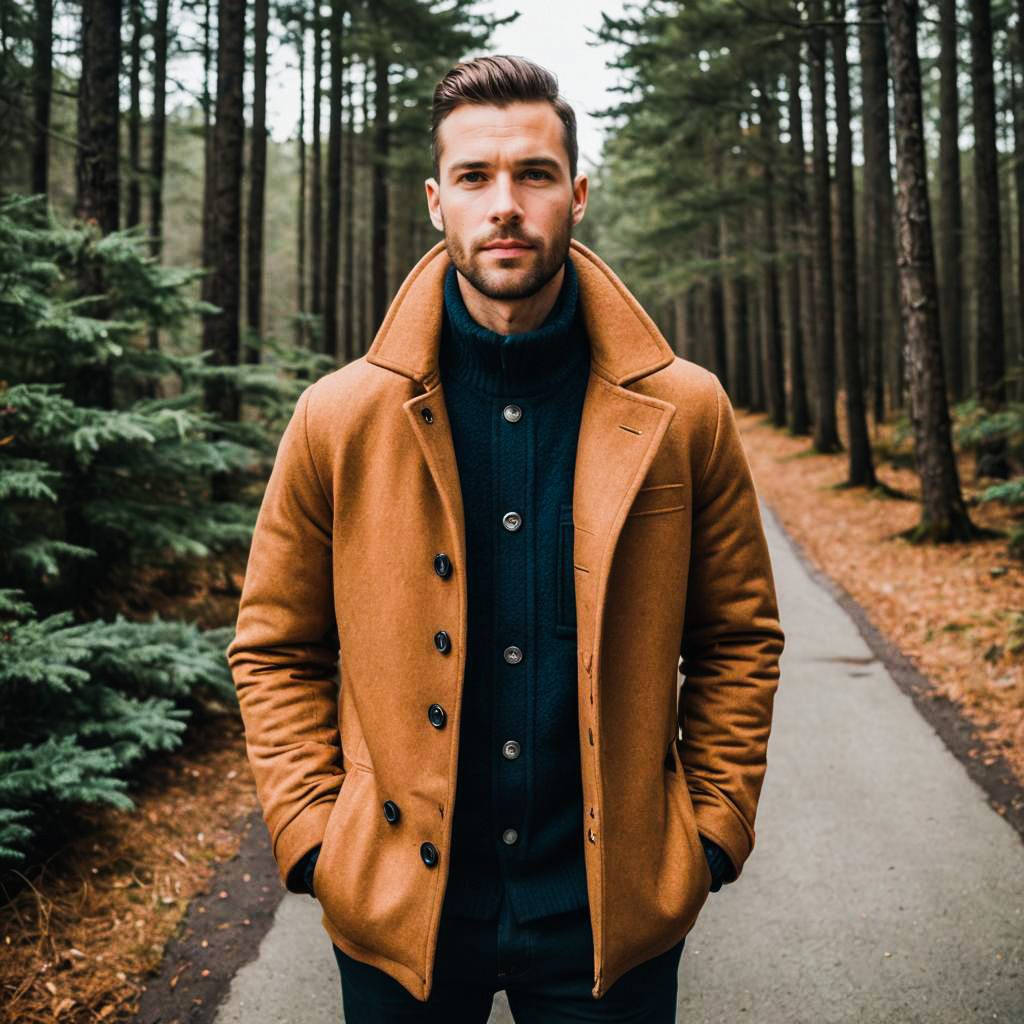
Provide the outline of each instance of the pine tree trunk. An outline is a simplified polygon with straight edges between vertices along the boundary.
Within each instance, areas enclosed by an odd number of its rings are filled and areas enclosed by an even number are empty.
[[[863,7],[860,22],[861,72],[863,95],[863,109],[865,234],[864,243],[867,272],[866,310],[863,320],[866,327],[870,365],[871,392],[875,424],[882,423],[886,414],[887,357],[892,357],[892,348],[903,349],[903,333],[898,308],[898,277],[895,264],[894,220],[888,94],[888,75],[883,4],[870,1]]]
[[[344,76],[344,0],[333,0],[330,27],[330,51],[331,77],[329,107],[329,129],[327,175],[327,224],[324,269],[324,325],[321,351],[337,358],[339,349],[338,313],[341,216],[342,116],[342,103]]]
[[[356,335],[357,325],[354,305],[355,285],[355,234],[354,211],[355,176],[355,153],[357,142],[355,127],[355,108],[352,92],[352,82],[354,75],[354,65],[350,65],[344,88],[344,105],[347,113],[343,165],[342,186],[343,190],[342,205],[344,232],[343,242],[342,321],[344,345],[344,358],[347,363],[362,354],[361,345],[357,351]]]
[[[211,84],[214,73],[213,18],[214,0],[207,0],[204,10],[203,54],[204,74],[203,96],[204,154],[204,185],[202,231],[202,264],[208,270],[202,281],[202,298],[206,301],[211,301],[213,286],[213,241],[216,213],[215,199],[217,162],[214,158],[213,103]]]
[[[388,192],[388,163],[390,138],[389,121],[390,108],[389,67],[384,43],[380,42],[374,58],[374,120],[373,143],[372,236],[370,256],[371,276],[371,314],[374,334],[383,320],[388,306],[388,248],[387,244],[389,215]]]
[[[762,250],[764,258],[761,282],[762,332],[764,347],[765,392],[772,425],[783,428],[787,421],[785,386],[785,374],[780,306],[778,264],[778,248],[775,211],[776,191],[774,165],[776,158],[777,131],[775,102],[770,86],[762,83],[759,107],[761,116],[762,140],[765,150],[762,170],[764,189]]]
[[[967,372],[963,304],[963,208],[961,182],[959,138],[960,130],[959,114],[960,102],[957,49],[957,0],[941,0],[940,25],[941,47],[938,62],[940,73],[939,110],[939,196],[938,223],[941,285],[939,299],[947,381],[954,401],[961,401],[967,394]]]
[[[989,413],[998,410],[1006,401],[1001,239],[996,114],[992,47],[991,0],[970,0],[971,22],[971,70],[973,97],[976,257],[976,343],[979,397]],[[998,440],[979,446],[978,474],[1005,478],[1010,472],[1005,457],[1005,442]]]
[[[246,306],[249,337],[245,352],[245,362],[256,364],[260,362],[261,354],[258,343],[262,330],[262,302],[265,189],[267,152],[266,106],[267,60],[269,21],[268,0],[254,0],[254,44],[252,126],[249,177],[249,197],[246,240]]]
[[[845,0],[833,0],[833,59],[836,106],[836,172],[838,191],[838,290],[840,299],[839,322],[844,371],[845,401],[849,448],[849,468],[847,484],[853,486],[875,487],[876,483],[871,447],[867,427],[861,365],[861,340],[859,336],[853,169],[852,125],[847,54],[847,31],[845,21]]]
[[[141,0],[129,0],[129,17],[131,28],[131,38],[129,46],[130,71],[129,76],[129,106],[128,123],[129,175],[125,224],[128,228],[137,225],[141,222],[141,125],[140,92],[142,18]]]
[[[369,103],[371,68],[371,61],[367,60],[363,66],[360,145],[361,165],[358,183],[359,195],[359,207],[363,214],[360,220],[360,251],[364,256],[359,262],[360,272],[357,284],[357,323],[367,345],[373,340],[374,330],[372,323],[372,304],[370,300],[371,272],[370,260],[366,258],[370,251],[372,224],[369,214],[372,190],[372,153],[370,135],[370,116]]]
[[[314,0],[313,11],[314,51],[314,83],[313,87],[311,192],[310,205],[310,235],[311,313],[318,318],[323,315],[323,209],[322,186],[323,182],[321,129],[323,66],[323,28],[319,1]],[[323,324],[321,320],[316,329],[318,341],[317,350],[322,351]]]
[[[34,127],[32,155],[32,192],[38,194],[48,194],[49,174],[49,136],[52,90],[53,0],[36,0],[36,21],[34,42],[32,79],[33,87]]]
[[[305,342],[304,318],[306,311],[305,282],[306,266],[306,197],[307,181],[306,150],[304,137],[305,125],[306,89],[305,85],[306,69],[305,57],[306,49],[306,22],[305,11],[298,13],[298,22],[296,39],[299,65],[300,106],[296,148],[299,173],[297,204],[297,314],[295,326],[295,345],[301,348]]]
[[[789,254],[786,275],[786,298],[788,310],[788,327],[787,344],[790,375],[789,430],[794,435],[808,435],[810,431],[810,410],[808,404],[806,370],[804,359],[804,297],[802,293],[801,267],[806,262],[803,255],[803,231],[807,201],[802,102],[800,94],[801,78],[801,43],[798,36],[792,46],[792,54],[787,66],[787,78],[789,137],[789,180],[785,209]]]
[[[809,10],[812,27],[809,38],[810,73],[813,137],[813,185],[812,200],[815,236],[814,261],[816,319],[819,326],[817,337],[819,347],[816,360],[815,386],[815,407],[813,447],[817,452],[828,453],[842,450],[837,428],[836,399],[835,313],[833,286],[829,143],[827,126],[826,81],[827,41],[822,25],[823,15],[821,0],[811,0]]]
[[[245,67],[245,0],[219,0],[218,21],[216,115],[214,129],[214,149],[217,164],[214,227],[211,243],[213,261],[211,299],[221,312],[204,317],[203,346],[212,351],[211,366],[237,366],[240,352],[239,321],[241,293],[241,263],[240,240],[242,224],[241,194],[244,138],[244,112],[243,79]],[[227,421],[237,421],[239,417],[239,394],[232,383],[213,378],[206,385],[206,409]]]
[[[166,140],[166,92],[169,0],[157,0],[156,16],[153,27],[153,110],[150,133],[149,195],[150,217],[150,252],[155,259],[161,259],[163,243],[163,192]],[[149,333],[149,348],[154,351],[159,350],[159,331],[153,327]],[[156,398],[157,384],[153,381],[152,395]]]
[[[117,230],[119,225],[119,88],[121,9],[120,0],[82,0],[81,42],[82,70],[79,84],[76,165],[77,198],[76,213],[82,220],[95,222],[104,234]]]
[[[914,539],[943,540],[966,539],[974,532],[962,498],[952,444],[938,318],[938,302],[927,186],[919,62],[917,52],[916,0],[887,0],[894,96],[894,126],[896,134],[899,226],[898,247],[902,313],[907,341],[907,362],[916,458],[922,486],[922,518],[911,534]]]
[[[1018,327],[1018,351],[1024,355],[1024,0],[1018,0],[1017,11],[1016,62],[1021,82],[1014,105],[1014,174],[1016,198],[1017,228],[1017,274],[1016,279]],[[1016,401],[1024,399],[1024,381],[1018,380]]]

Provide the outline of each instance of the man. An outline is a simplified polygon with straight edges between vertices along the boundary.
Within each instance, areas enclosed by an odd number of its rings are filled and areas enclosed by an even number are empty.
[[[305,388],[282,440],[254,534],[235,638],[227,650],[246,727],[248,753],[282,878],[289,890],[316,894],[339,966],[346,1022],[486,1022],[494,991],[504,988],[517,1021],[673,1021],[682,945],[710,891],[736,878],[751,850],[783,640],[758,504],[729,401],[714,374],[677,357],[614,273],[570,235],[587,207],[587,177],[577,171],[575,120],[550,73],[520,58],[490,57],[457,64],[436,87],[433,112],[434,176],[426,182],[429,216],[444,237],[409,274],[367,354]]]

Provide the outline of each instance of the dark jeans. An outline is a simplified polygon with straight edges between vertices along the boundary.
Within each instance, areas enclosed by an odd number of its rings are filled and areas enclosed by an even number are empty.
[[[554,1024],[583,1021],[640,1024],[675,1024],[678,968],[685,939],[665,952],[633,968],[617,980],[599,1000],[592,997],[593,947],[588,908],[517,924],[507,899],[503,899],[496,919],[480,921],[441,915],[433,989],[427,1002],[417,1000],[390,976],[333,946],[341,977],[345,1024],[486,1024],[495,992],[504,989],[516,1024]]]

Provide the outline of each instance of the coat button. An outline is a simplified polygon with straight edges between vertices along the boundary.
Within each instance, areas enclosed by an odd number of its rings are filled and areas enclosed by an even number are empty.
[[[518,422],[522,416],[522,410],[517,404],[509,404],[504,407],[503,411],[503,415],[506,421],[513,423]]]
[[[441,705],[434,703],[429,706],[428,711],[428,718],[431,724],[436,728],[440,729],[444,727],[446,723],[447,717],[445,710]]]
[[[522,661],[523,655],[521,649],[514,645],[507,647],[504,651],[504,660],[510,664],[518,664]]]
[[[506,759],[513,760],[519,757],[520,753],[520,745],[517,741],[509,740],[504,743],[502,750],[503,755]]]
[[[432,424],[434,421],[434,417],[432,411],[429,407],[425,407],[421,409],[421,413],[422,417],[427,424]]]
[[[518,840],[518,834],[516,830],[511,828],[505,830],[502,835],[503,842],[507,845],[512,845]]]
[[[439,553],[434,556],[433,564],[436,574],[442,578],[447,578],[451,573],[451,561],[448,555],[444,553]]]
[[[504,527],[507,531],[512,532],[518,531],[522,524],[522,517],[517,512],[508,512],[503,516],[502,521]]]
[[[388,822],[393,825],[397,823],[400,815],[400,811],[398,805],[390,800],[386,800],[383,805],[384,814]]]
[[[437,649],[442,653],[447,654],[451,649],[451,642],[449,636],[446,631],[441,630],[434,634],[434,642]]]
[[[424,842],[420,848],[420,852],[422,860],[428,867],[432,867],[437,864],[439,857],[437,849],[433,843],[429,842]]]

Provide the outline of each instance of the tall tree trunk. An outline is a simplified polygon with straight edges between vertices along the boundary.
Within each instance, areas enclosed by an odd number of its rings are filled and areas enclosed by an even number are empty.
[[[1021,83],[1014,102],[1014,170],[1017,222],[1017,279],[1018,351],[1024,354],[1024,0],[1018,0],[1017,9],[1016,63],[1021,79]],[[1017,401],[1024,397],[1024,381],[1017,380]]]
[[[246,318],[250,336],[245,351],[245,361],[253,364],[260,363],[261,351],[258,343],[262,330],[262,304],[265,188],[267,152],[266,99],[269,17],[268,0],[256,0],[253,4],[254,20],[253,97],[249,181],[249,198],[246,239]]]
[[[989,412],[997,411],[1006,401],[1003,307],[1002,302],[1002,265],[996,115],[993,68],[991,10],[990,0],[970,0],[971,22],[971,67],[973,102],[976,254],[976,341],[979,398]],[[1005,442],[998,440],[979,446],[978,474],[1005,477],[1010,473],[1005,457]]]
[[[822,453],[836,452],[842,448],[837,429],[836,398],[835,316],[833,287],[829,143],[827,126],[826,83],[827,41],[823,25],[822,0],[810,0],[809,11],[812,26],[809,37],[810,75],[812,106],[813,191],[812,198],[815,235],[814,255],[816,319],[819,325],[815,381],[816,385],[813,448]]]
[[[388,249],[387,245],[389,213],[388,194],[388,164],[390,137],[389,120],[390,112],[389,67],[386,51],[386,42],[380,39],[378,30],[378,48],[374,58],[374,96],[372,238],[370,257],[371,273],[371,310],[374,334],[383,321],[388,305],[387,271],[388,267]]]
[[[365,340],[364,344],[368,346],[374,337],[374,328],[372,324],[372,307],[370,296],[372,271],[368,257],[371,246],[372,222],[367,212],[360,219],[360,237],[359,248],[364,257],[359,261],[360,273],[357,283],[357,307],[356,316],[359,328]],[[359,195],[359,208],[363,211],[369,211],[372,197],[372,145],[370,137],[370,114],[369,99],[372,62],[368,59],[364,62],[363,69],[361,104],[361,166],[358,183]]]
[[[344,87],[344,104],[347,112],[342,177],[342,207],[344,231],[343,245],[344,249],[342,293],[342,317],[345,361],[349,362],[361,355],[362,347],[357,352],[356,337],[356,320],[354,304],[355,280],[355,234],[354,211],[355,171],[355,152],[357,141],[355,127],[355,108],[352,92],[352,82],[354,75],[354,65],[350,64]]]
[[[130,71],[129,76],[129,111],[128,120],[129,176],[125,224],[128,228],[137,225],[141,222],[141,126],[140,93],[142,19],[142,0],[129,0],[129,17],[131,28],[131,38],[129,46]]]
[[[49,138],[52,86],[53,0],[37,0],[32,74],[34,114],[34,124],[32,158],[32,192],[38,194],[48,194],[49,168]]]
[[[947,540],[968,538],[974,533],[961,494],[952,444],[938,317],[938,303],[927,186],[920,75],[917,51],[917,0],[887,0],[895,106],[894,115],[897,155],[899,235],[898,246],[902,312],[907,340],[907,362],[916,457],[922,485],[922,518],[910,534],[913,539]]]
[[[95,222],[104,234],[117,230],[119,225],[119,86],[121,9],[120,0],[82,0],[82,70],[79,84],[77,148],[76,152],[77,214],[83,220]]]
[[[344,0],[332,0],[330,30],[330,51],[331,77],[329,107],[329,129],[327,175],[327,225],[324,267],[324,325],[321,351],[337,358],[339,341],[338,314],[341,216],[342,118],[342,100],[345,71],[344,64]]]
[[[717,269],[712,273],[709,284],[711,344],[712,356],[711,366],[727,393],[731,391],[728,361],[724,285],[724,273],[721,262],[725,259],[722,220],[720,216],[718,225],[709,224],[707,233],[711,258],[717,263]],[[711,141],[714,151],[711,158],[716,189],[723,189],[723,163],[722,144],[717,131]]]
[[[215,0],[207,0],[204,8],[203,55],[204,77],[203,92],[204,184],[202,230],[202,264],[208,270],[202,281],[202,299],[210,302],[213,290],[213,241],[216,212],[215,200],[217,163],[214,157],[213,102],[211,83],[215,71],[214,64],[213,27],[212,23]]]
[[[312,125],[312,150],[310,214],[310,232],[311,314],[319,319],[323,313],[323,210],[322,187],[323,180],[321,131],[323,64],[323,24],[319,0],[314,0],[313,10],[314,54],[313,60],[314,68]],[[318,350],[322,350],[323,324],[321,320],[315,329]]]
[[[939,109],[939,190],[938,223],[941,285],[939,293],[939,312],[943,338],[947,380],[953,400],[960,401],[967,395],[967,368],[963,304],[963,209],[961,183],[959,137],[960,132],[959,111],[957,0],[941,0],[940,17],[940,51],[938,61],[940,74]]]
[[[214,150],[216,154],[215,215],[211,245],[213,260],[211,299],[221,312],[204,317],[203,346],[212,352],[211,366],[237,366],[239,358],[239,324],[241,281],[240,241],[242,222],[241,193],[244,138],[244,98],[243,94],[245,21],[245,0],[219,0],[218,21],[216,118],[214,128]],[[228,380],[214,378],[206,383],[206,408],[226,421],[238,421],[240,412],[238,389]],[[221,480],[213,487],[223,498],[226,481]]]
[[[859,335],[853,170],[852,159],[852,115],[850,102],[845,0],[833,0],[833,61],[836,104],[836,174],[838,190],[838,290],[840,302],[839,321],[844,370],[845,400],[849,448],[848,486],[874,487],[876,483],[871,447],[867,428],[861,367],[861,343]]]
[[[782,329],[780,314],[778,267],[778,250],[775,207],[776,195],[774,164],[777,158],[777,131],[775,103],[772,86],[762,82],[760,108],[762,131],[762,142],[765,149],[762,171],[764,192],[763,215],[763,247],[764,259],[761,282],[762,330],[764,350],[765,391],[772,425],[783,428],[787,423]]]
[[[152,68],[153,90],[153,110],[150,134],[149,201],[150,211],[150,253],[158,261],[162,256],[163,213],[163,190],[166,142],[166,95],[168,36],[169,0],[157,0],[156,16],[153,27],[153,61]],[[154,326],[149,333],[149,348],[154,351],[159,350],[159,332]],[[151,394],[156,397],[157,385],[154,380]]]
[[[898,310],[898,277],[895,264],[894,214],[890,143],[887,61],[883,4],[872,0],[863,7],[860,24],[863,108],[865,235],[864,242],[867,272],[866,308],[863,319],[867,332],[873,412],[876,425],[884,420],[886,412],[887,357],[892,358],[894,346],[897,361],[903,346],[902,325]]]
[[[302,348],[305,341],[305,328],[304,319],[306,311],[305,285],[306,263],[306,200],[307,178],[305,130],[306,89],[305,85],[306,67],[305,57],[306,49],[306,12],[302,9],[298,15],[297,35],[296,39],[299,65],[300,110],[297,137],[297,158],[299,170],[297,209],[297,311],[295,326],[295,345]]]
[[[787,227],[789,256],[786,273],[786,298],[788,310],[787,348],[790,374],[789,431],[795,435],[809,435],[811,419],[807,395],[806,369],[804,359],[804,298],[801,294],[801,266],[805,262],[803,254],[803,228],[807,198],[802,103],[800,94],[801,80],[801,41],[799,35],[791,45],[792,54],[787,66],[788,117],[789,137],[789,176],[785,216]]]

